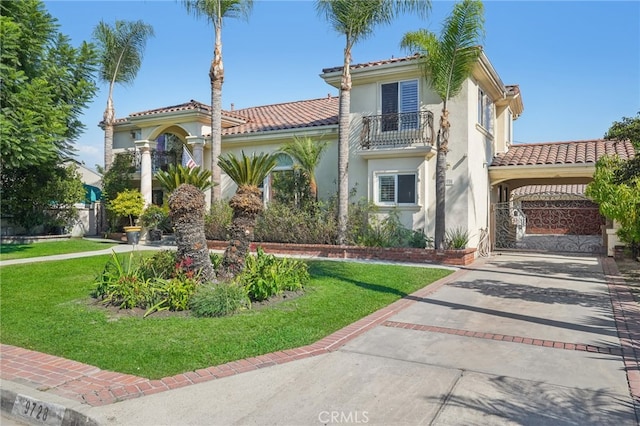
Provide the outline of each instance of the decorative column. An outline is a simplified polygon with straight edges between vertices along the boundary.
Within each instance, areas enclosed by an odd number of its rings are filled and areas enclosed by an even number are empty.
[[[204,170],[210,170],[211,168],[210,164],[204,164],[204,152],[205,138],[202,136],[187,136],[186,139],[187,143],[191,148],[193,154],[193,158],[196,163]],[[205,192],[205,204],[208,210],[211,204],[211,194],[212,190],[210,189]]]
[[[140,152],[141,156],[140,179],[140,191],[145,201],[145,206],[151,205],[152,200],[152,184],[153,174],[151,156],[151,150],[155,149],[157,145],[157,141],[143,140],[136,140],[135,143],[136,149]]]
[[[203,151],[205,142],[204,137],[200,136],[187,136],[186,139],[187,143],[191,148],[193,154],[193,158],[197,164],[199,166],[203,169],[205,169],[203,162]]]

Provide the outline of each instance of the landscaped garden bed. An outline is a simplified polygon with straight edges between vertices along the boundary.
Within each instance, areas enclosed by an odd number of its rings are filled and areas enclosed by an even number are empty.
[[[304,294],[256,309],[244,310],[235,315],[215,318],[197,318],[188,313],[153,315],[143,318],[139,315],[120,315],[118,310],[104,307],[89,295],[95,290],[96,277],[101,274],[111,256],[98,256],[89,258],[2,267],[2,286],[0,290],[0,308],[3,316],[0,326],[2,343],[23,347],[87,363],[103,369],[152,378],[159,378],[220,364],[230,361],[310,344],[449,274],[448,270],[355,262],[308,261],[310,280],[304,289]]]

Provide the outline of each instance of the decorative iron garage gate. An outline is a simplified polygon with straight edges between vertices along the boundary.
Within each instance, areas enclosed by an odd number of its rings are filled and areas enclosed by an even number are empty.
[[[602,253],[602,227],[605,223],[605,219],[599,213],[598,206],[585,197],[581,197],[574,194],[569,199],[540,195],[529,195],[525,198],[514,199],[510,202],[492,204],[493,213],[492,224],[493,233],[492,238],[494,249],[499,250],[508,249],[565,252]]]

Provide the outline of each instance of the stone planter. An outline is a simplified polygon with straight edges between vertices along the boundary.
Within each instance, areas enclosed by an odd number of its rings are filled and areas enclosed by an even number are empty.
[[[139,226],[125,226],[124,228],[126,235],[127,239],[127,243],[131,245],[136,245],[139,243],[141,231],[142,228]]]

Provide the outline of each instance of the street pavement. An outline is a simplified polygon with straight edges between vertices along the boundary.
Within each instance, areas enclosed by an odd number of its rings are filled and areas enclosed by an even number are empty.
[[[77,416],[67,416],[60,424],[72,424],[71,418],[84,424],[117,425],[299,425],[336,424],[407,425],[633,425],[638,424],[637,407],[640,385],[638,363],[640,313],[623,281],[617,275],[613,259],[555,254],[501,253],[481,260],[371,316],[363,326],[358,324],[307,351],[299,351],[296,358],[264,365],[222,377],[205,377],[190,385],[111,403],[92,405],[36,389],[37,384],[3,376],[3,425],[9,410],[5,405],[4,390],[68,408]]]

